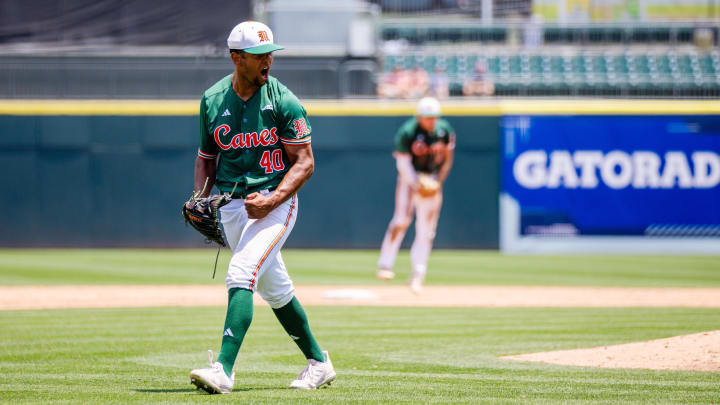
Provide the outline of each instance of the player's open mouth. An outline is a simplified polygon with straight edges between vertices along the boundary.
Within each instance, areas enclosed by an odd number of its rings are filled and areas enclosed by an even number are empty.
[[[268,76],[269,68],[265,68],[261,70],[261,75],[263,78],[263,79],[267,80]]]

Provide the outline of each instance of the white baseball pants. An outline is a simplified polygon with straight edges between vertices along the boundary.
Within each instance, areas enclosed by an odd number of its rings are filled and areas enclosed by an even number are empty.
[[[415,215],[415,238],[411,247],[410,254],[413,273],[419,276],[424,276],[427,270],[427,263],[435,236],[442,203],[442,190],[431,197],[422,197],[411,189],[410,185],[405,182],[398,176],[396,189],[394,213],[383,240],[378,267],[384,269],[392,269],[400,246],[412,219],[413,211]]]
[[[281,308],[291,301],[294,295],[294,288],[280,253],[281,249],[294,226],[297,217],[298,203],[297,196],[292,196],[262,219],[249,219],[244,203],[244,199],[235,199],[220,209],[220,217],[228,244],[233,253],[230,261],[226,278],[226,289],[241,288],[257,292],[273,308]]]

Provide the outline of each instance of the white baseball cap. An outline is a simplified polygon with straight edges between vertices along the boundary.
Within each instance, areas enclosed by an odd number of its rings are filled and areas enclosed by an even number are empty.
[[[417,115],[424,117],[438,117],[441,115],[441,111],[440,104],[436,98],[430,97],[426,97],[421,99],[418,103],[417,110]]]
[[[273,43],[273,34],[269,27],[262,23],[254,21],[245,21],[235,26],[232,30],[227,40],[229,49],[234,50],[242,50],[248,53],[255,54],[263,54],[278,50],[284,49],[283,47]]]

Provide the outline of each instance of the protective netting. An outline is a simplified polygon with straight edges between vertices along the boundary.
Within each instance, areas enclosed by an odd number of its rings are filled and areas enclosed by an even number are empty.
[[[0,44],[57,43],[68,45],[211,45],[222,44],[230,27],[251,17],[251,1],[205,0],[201,2],[192,0],[155,0],[150,4],[143,0],[128,0],[120,2],[115,0],[35,0],[30,2],[12,1],[0,1]]]

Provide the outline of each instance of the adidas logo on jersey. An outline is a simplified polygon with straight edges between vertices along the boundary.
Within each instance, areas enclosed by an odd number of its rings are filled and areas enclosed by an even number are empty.
[[[227,328],[224,332],[223,336],[225,336],[234,337],[234,336],[230,328]]]
[[[273,110],[273,106],[272,104],[268,104],[264,106],[261,109],[261,111],[269,110]]]
[[[232,114],[229,111],[229,109],[227,109],[223,112],[222,116],[224,117],[225,116],[229,116]]]

